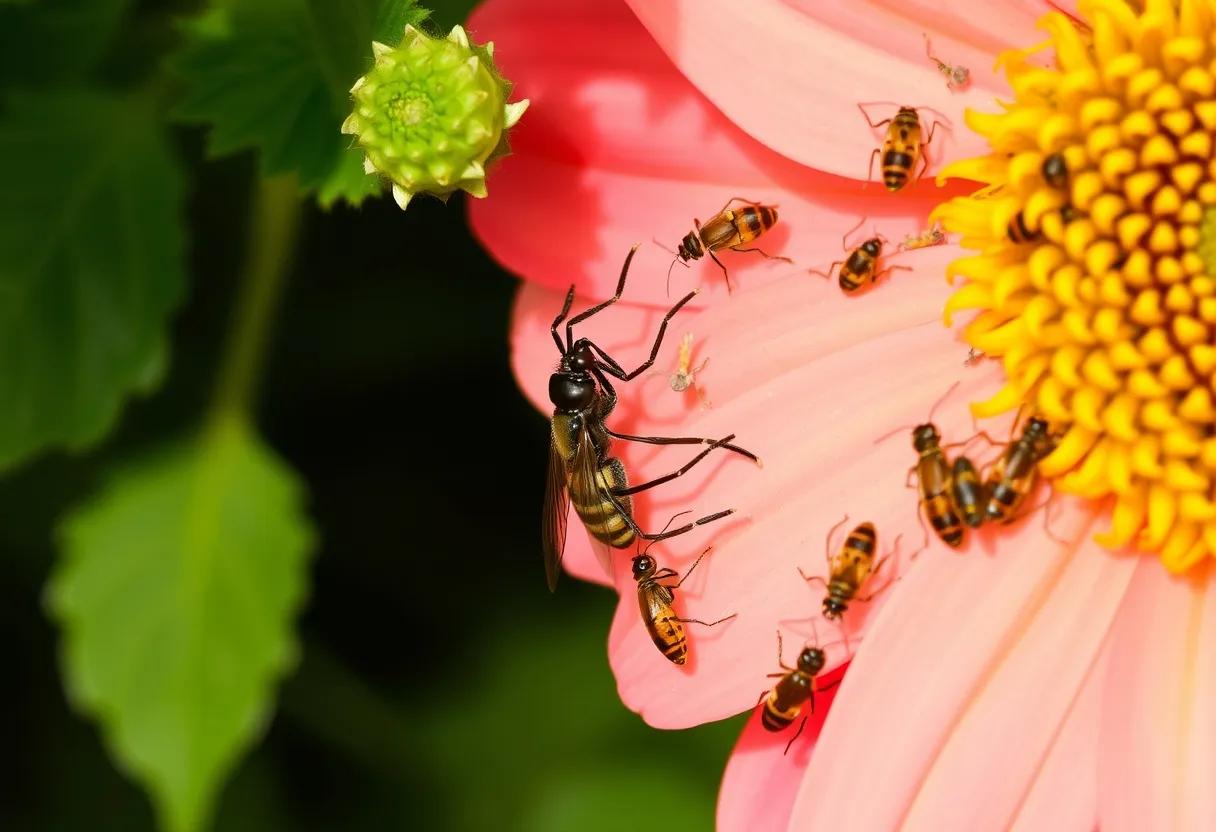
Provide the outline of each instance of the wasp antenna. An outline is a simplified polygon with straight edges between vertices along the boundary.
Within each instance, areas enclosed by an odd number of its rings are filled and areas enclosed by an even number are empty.
[[[957,381],[951,385],[943,395],[939,398],[930,411],[928,421],[932,422],[935,414],[940,406],[959,385],[962,381]]]
[[[880,444],[895,435],[904,432],[912,430],[914,426],[909,424],[907,425],[900,426],[882,435],[874,440],[873,444],[876,445]]]
[[[863,216],[860,221],[842,236],[842,249],[847,253],[849,249],[847,240],[855,231],[863,225],[868,218]]]

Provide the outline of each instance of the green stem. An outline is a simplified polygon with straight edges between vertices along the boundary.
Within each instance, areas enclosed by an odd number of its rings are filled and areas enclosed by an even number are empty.
[[[259,180],[254,194],[250,240],[240,293],[234,313],[233,330],[219,374],[213,406],[213,417],[249,416],[254,391],[262,364],[270,328],[284,288],[284,280],[291,262],[301,218],[301,202],[294,176]]]

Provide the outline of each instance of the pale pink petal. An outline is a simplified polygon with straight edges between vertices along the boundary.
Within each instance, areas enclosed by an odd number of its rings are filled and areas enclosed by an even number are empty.
[[[763,705],[758,706],[742,732],[727,763],[719,793],[716,826],[718,832],[782,832],[786,830],[794,798],[814,749],[818,735],[838,690],[837,686],[816,695],[815,713],[807,716],[805,727],[787,754],[785,750],[798,727],[797,722],[781,732],[771,732],[762,727],[760,716]],[[828,684],[844,672],[842,668],[834,674],[822,678]]]
[[[1003,48],[1027,46],[1044,39],[1032,24],[1047,7],[1031,0],[1005,0],[979,3],[888,2],[823,3],[812,0],[785,3],[778,0],[628,0],[639,18],[689,79],[733,121],[766,146],[803,164],[844,176],[863,179],[871,149],[880,145],[881,135],[869,127],[856,108],[859,102],[884,101],[940,111],[953,125],[953,132],[937,132],[930,150],[933,171],[941,166],[937,162],[981,154],[987,150],[982,138],[966,129],[962,117],[964,107],[992,110],[995,95],[1005,95],[1008,88],[992,67],[996,56]],[[948,90],[938,69],[926,55],[922,32],[930,34],[934,53],[950,63],[969,67],[973,84],[962,93]],[[870,116],[875,122],[893,114],[894,107],[888,112]]]
[[[794,806],[792,826],[813,829],[879,829],[1004,828],[1009,823],[1104,640],[1138,560],[1114,555],[1085,539],[1093,530],[1097,510],[1084,502],[1056,496],[1062,504],[1051,520],[1054,533],[1078,542],[1065,547],[1048,538],[1038,514],[1020,528],[998,530],[993,554],[923,558],[904,580],[858,651]]]
[[[1213,715],[1216,673],[1216,605],[1212,604],[1216,584],[1207,577],[1174,577],[1165,572],[1155,559],[1144,558],[1113,634],[1111,661],[1104,698],[1099,776],[1099,820],[1103,830],[1204,829],[1216,827],[1216,810],[1211,792],[1214,769]]]
[[[1096,828],[1098,751],[1102,700],[1106,683],[1110,640],[1108,635],[1107,646],[1090,669],[1081,690],[1072,704],[1043,762],[1010,827],[1013,832],[1090,832]]]
[[[627,248],[641,242],[630,297],[634,303],[668,304],[666,276],[681,238],[693,230],[694,217],[705,221],[735,196],[779,205],[779,223],[755,243],[766,252],[793,258],[797,265],[767,260],[755,253],[726,252],[721,255],[738,287],[746,288],[810,267],[824,268],[841,256],[841,237],[864,218],[869,218],[849,242],[854,246],[874,229],[895,243],[926,227],[925,217],[936,203],[959,189],[940,191],[926,180],[893,201],[876,181],[871,187],[804,167],[773,153],[734,126],[680,74],[625,5],[607,0],[577,4],[583,15],[561,14],[554,19],[520,0],[492,0],[479,8],[471,23],[479,37],[494,39],[504,72],[516,82],[518,94],[532,99],[532,107],[511,136],[513,152],[490,177],[491,199],[470,201],[470,219],[479,237],[502,264],[529,279],[562,290],[574,281],[588,297],[611,295]],[[699,284],[706,290],[695,302],[701,306],[727,293],[721,271],[707,256],[685,268],[678,264],[672,270],[672,291],[676,296]]]

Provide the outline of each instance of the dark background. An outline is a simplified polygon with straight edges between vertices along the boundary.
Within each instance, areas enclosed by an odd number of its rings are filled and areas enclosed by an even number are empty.
[[[266,439],[305,479],[322,546],[312,564],[313,591],[300,623],[302,661],[281,688],[278,708],[261,744],[241,762],[222,794],[214,826],[217,830],[508,829],[532,830],[709,829],[722,766],[741,723],[737,720],[680,733],[652,731],[619,703],[604,644],[615,600],[613,593],[567,580],[555,597],[546,591],[537,540],[548,425],[519,395],[508,367],[507,330],[515,280],[498,268],[470,235],[460,197],[447,204],[419,199],[404,214],[387,199],[325,213],[310,207],[260,387],[259,425]],[[250,156],[206,162],[198,131],[180,130],[179,150],[193,172],[191,294],[172,324],[173,366],[161,390],[126,407],[119,429],[101,448],[81,455],[49,454],[0,480],[0,615],[12,673],[0,690],[0,733],[8,744],[0,777],[0,826],[7,830],[151,830],[154,820],[146,797],[111,764],[95,726],[70,712],[57,674],[57,635],[42,609],[42,590],[54,562],[56,518],[91,494],[113,462],[193,428],[209,398],[246,245],[248,199],[256,168]],[[438,3],[436,22],[445,27],[462,20],[471,2]]]

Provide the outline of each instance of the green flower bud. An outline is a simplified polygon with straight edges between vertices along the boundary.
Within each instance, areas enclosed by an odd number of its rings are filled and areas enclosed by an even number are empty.
[[[415,194],[428,193],[443,199],[461,189],[476,197],[486,197],[485,167],[507,152],[506,131],[518,121],[530,102],[506,103],[512,85],[500,76],[492,60],[493,43],[481,47],[470,43],[463,28],[456,25],[445,39],[431,37],[409,25],[400,44],[395,48],[373,41],[374,66],[351,87],[355,109],[342,125],[342,132],[353,135],[366,154],[364,169],[368,174],[379,172],[391,180],[394,199],[403,210]]]

